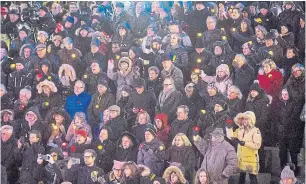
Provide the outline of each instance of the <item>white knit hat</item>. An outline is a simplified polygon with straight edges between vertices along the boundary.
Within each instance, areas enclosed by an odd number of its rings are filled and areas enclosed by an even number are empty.
[[[290,178],[295,179],[295,177],[294,173],[290,168],[289,166],[285,166],[281,173],[281,179],[283,179]]]

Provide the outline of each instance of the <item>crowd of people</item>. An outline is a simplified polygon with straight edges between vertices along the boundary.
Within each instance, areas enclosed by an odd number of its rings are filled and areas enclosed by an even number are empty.
[[[186,2],[106,2],[7,2],[1,2],[1,83],[0,87],[1,105],[1,184],[58,184],[62,183],[83,184],[188,184],[221,184],[234,183],[233,176],[238,175],[239,184],[245,183],[247,174],[252,184],[258,184],[258,174],[269,172],[266,168],[265,147],[278,147],[281,169],[280,184],[302,184],[295,176],[299,174],[298,155],[303,145],[305,121],[305,13],[305,2]]]

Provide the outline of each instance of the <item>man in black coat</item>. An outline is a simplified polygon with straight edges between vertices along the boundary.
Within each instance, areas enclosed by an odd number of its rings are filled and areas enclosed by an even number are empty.
[[[13,183],[17,182],[18,178],[18,172],[19,174],[18,166],[14,157],[14,150],[18,149],[17,148],[17,140],[16,142],[15,137],[13,134],[13,127],[9,125],[5,125],[1,127],[1,165],[5,167],[7,172],[7,178],[9,182],[9,183]]]
[[[293,30],[294,31],[292,31],[294,35],[298,35],[297,34],[300,29],[299,22],[300,14],[302,14],[303,13],[298,10],[297,10],[295,5],[293,1],[284,1],[283,3],[283,7],[284,11],[279,14],[279,21],[281,25],[285,24],[289,24],[292,26]]]
[[[44,31],[48,33],[48,35],[51,35],[55,29],[56,27],[56,23],[52,16],[52,15],[49,11],[47,7],[43,6],[42,6],[39,11],[39,19],[37,24],[39,32],[40,31]]]
[[[122,24],[124,22],[130,22],[131,18],[130,15],[127,14],[124,10],[124,4],[121,2],[116,2],[114,15],[113,17],[112,24],[112,28],[113,32],[115,32],[119,24]]]
[[[147,31],[147,27],[151,24],[152,20],[151,20],[149,15],[146,11],[144,2],[138,2],[136,5],[135,16],[132,17],[131,24],[131,31],[134,35],[135,38],[142,38],[146,36]]]
[[[20,23],[20,12],[16,9],[11,9],[8,14],[9,18],[9,22],[8,22],[3,26],[1,26],[1,33],[3,34],[7,34],[11,40],[18,37],[18,31],[17,24]]]
[[[222,35],[220,30],[216,28],[216,25],[217,21],[215,17],[209,16],[207,17],[206,23],[208,30],[206,31],[202,34],[196,35],[202,40],[203,44],[208,51],[212,52],[213,50],[213,44],[217,41],[221,41],[222,39]]]
[[[254,27],[258,25],[261,25],[265,27],[268,32],[272,29],[277,29],[278,27],[278,19],[269,9],[267,2],[261,2],[259,5],[259,7],[260,13],[256,14],[258,15],[254,17]]]

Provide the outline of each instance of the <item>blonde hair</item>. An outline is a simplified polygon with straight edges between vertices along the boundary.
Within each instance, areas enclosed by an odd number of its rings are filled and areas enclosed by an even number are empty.
[[[187,136],[183,133],[180,133],[176,134],[176,135],[173,140],[172,143],[172,145],[175,145],[175,140],[177,137],[181,137],[182,141],[183,139],[184,145],[185,146],[192,146],[192,145]]]
[[[242,99],[243,96],[240,90],[237,86],[233,85],[232,86],[228,88],[228,91],[232,89],[236,92],[235,93],[239,94],[238,95],[238,99]]]
[[[274,61],[270,59],[266,59],[262,62],[262,66],[267,65],[269,65],[272,70],[278,69],[277,68],[277,67]]]

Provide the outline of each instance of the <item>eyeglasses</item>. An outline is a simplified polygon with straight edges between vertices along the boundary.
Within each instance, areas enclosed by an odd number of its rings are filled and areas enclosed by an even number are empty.
[[[88,159],[92,157],[93,156],[88,156],[84,155],[84,157],[83,155],[84,159]]]
[[[82,89],[84,87],[77,86],[73,87],[77,89]]]

